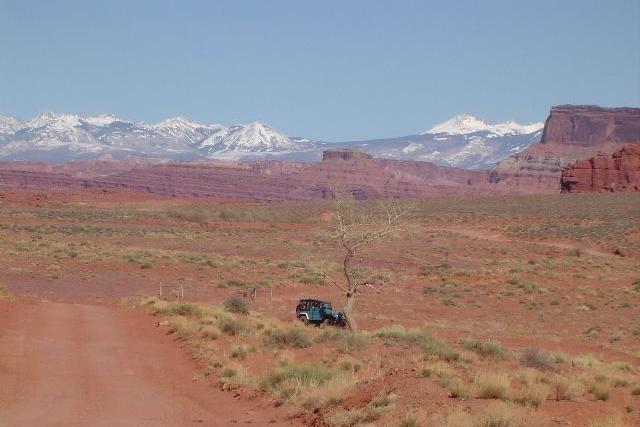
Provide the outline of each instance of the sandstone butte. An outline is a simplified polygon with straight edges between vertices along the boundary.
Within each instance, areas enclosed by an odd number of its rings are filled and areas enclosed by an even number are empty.
[[[561,105],[552,107],[546,122],[540,143],[533,144],[524,150],[498,163],[491,173],[491,179],[495,182],[505,181],[514,185],[521,185],[525,183],[529,186],[539,185],[541,189],[550,186],[555,186],[559,192],[562,171],[570,163],[593,156],[599,153],[611,154],[625,145],[640,141],[640,108],[606,108],[595,106]]]
[[[562,173],[561,186],[563,192],[617,191],[640,191],[640,143],[633,143],[625,146],[611,155],[603,154],[598,154],[586,160],[579,160],[566,167]]]

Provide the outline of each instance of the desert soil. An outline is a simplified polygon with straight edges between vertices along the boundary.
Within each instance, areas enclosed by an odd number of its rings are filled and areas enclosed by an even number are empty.
[[[189,425],[220,426],[233,424],[284,425],[275,409],[258,403],[238,405],[232,394],[218,390],[203,382],[194,380],[193,363],[173,340],[157,327],[157,323],[140,311],[107,306],[51,302],[24,301],[19,303],[1,305],[2,326],[0,333],[0,426],[184,426]]]
[[[590,426],[593,421],[619,414],[636,424],[640,418],[640,336],[640,194],[599,194],[511,197],[442,198],[417,201],[416,223],[409,231],[373,248],[359,261],[360,268],[388,278],[381,294],[367,287],[358,298],[357,313],[360,326],[374,337],[363,349],[338,351],[336,344],[313,341],[321,331],[314,328],[304,331],[313,344],[305,348],[275,348],[264,343],[266,329],[286,331],[297,326],[292,314],[298,298],[315,297],[342,305],[345,295],[313,273],[316,266],[325,268],[333,277],[340,277],[340,248],[326,236],[332,218],[330,205],[318,203],[258,204],[202,199],[166,198],[132,192],[54,192],[0,189],[0,426],[135,425],[324,425],[324,415],[365,408],[378,392],[393,394],[398,398],[376,422],[380,425],[398,425],[406,416],[431,416],[458,410],[475,416],[493,402],[474,396],[475,376],[484,372],[503,374],[510,379],[509,406],[522,409],[514,400],[526,390],[522,379],[530,379],[548,395],[539,406],[523,408],[547,425]],[[258,300],[248,302],[253,332],[232,336],[218,329],[218,338],[205,341],[200,329],[185,338],[171,332],[162,314],[151,316],[144,309],[122,301],[156,296],[162,283],[165,297],[174,302],[179,284],[187,299],[216,307],[232,295],[246,296],[248,288],[257,288]],[[287,362],[328,367],[358,366],[351,388],[335,406],[317,413],[258,389],[265,372]],[[414,328],[447,344],[463,361],[429,360],[419,346],[376,339],[375,332],[387,327]],[[519,355],[527,346],[564,354],[565,361],[544,372],[520,365]],[[459,344],[465,338],[497,343],[509,354],[504,360],[479,355]],[[552,398],[550,383],[559,375],[580,388],[574,398],[558,401]],[[422,372],[440,371],[463,382],[473,396],[452,398],[450,385],[435,374],[427,378]],[[245,382],[230,385],[223,371],[235,368]],[[605,400],[597,400],[589,390],[595,383],[610,392]],[[198,328],[217,327],[212,319],[186,319]],[[233,356],[239,347],[247,351],[245,356]]]

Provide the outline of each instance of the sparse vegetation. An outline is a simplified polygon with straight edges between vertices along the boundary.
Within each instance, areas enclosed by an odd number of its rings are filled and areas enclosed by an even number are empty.
[[[264,332],[264,340],[267,345],[283,348],[283,347],[302,348],[310,347],[312,343],[311,339],[303,329],[296,327],[295,327],[284,330],[276,329],[269,329]]]
[[[468,350],[472,351],[484,357],[491,357],[500,360],[506,359],[508,355],[508,351],[500,344],[494,341],[481,341],[468,338],[460,340],[459,344],[464,348]]]
[[[352,271],[355,284],[370,278],[377,284],[360,288],[358,319],[368,331],[355,332],[332,327],[302,327],[290,317],[297,297],[323,297],[335,302],[335,288],[324,286],[320,267],[332,277],[340,275],[342,259],[335,258],[335,244],[322,233],[331,218],[331,204],[230,204],[226,209],[203,202],[193,209],[176,197],[169,208],[151,203],[144,206],[127,204],[108,210],[73,204],[37,209],[3,209],[0,227],[0,257],[6,266],[2,282],[14,290],[16,283],[46,283],[47,289],[62,297],[76,283],[96,292],[120,279],[126,286],[113,286],[114,292],[156,292],[161,281],[163,298],[151,297],[139,303],[155,317],[160,331],[170,332],[183,349],[190,349],[203,374],[194,377],[235,391],[237,384],[245,384],[239,391],[242,400],[251,389],[264,387],[287,411],[338,425],[361,424],[454,427],[531,426],[566,404],[578,413],[588,405],[621,411],[634,406],[640,391],[637,365],[608,359],[613,351],[631,362],[638,353],[640,285],[636,268],[640,227],[629,207],[628,195],[604,194],[560,197],[453,198],[422,200],[408,218],[418,231],[391,237],[363,254]],[[394,403],[379,406],[364,393],[377,393],[390,377],[401,398]],[[406,398],[408,385],[426,389],[438,396],[428,413],[422,413],[419,398]],[[580,353],[582,346],[608,350],[606,360]],[[329,377],[291,373],[303,367],[329,372]],[[183,284],[186,297],[215,303],[184,302],[172,285]],[[232,296],[243,302],[246,309],[229,308],[223,301]],[[516,343],[533,341],[541,348],[521,350]],[[611,253],[618,246],[626,256],[596,255],[596,251]],[[580,249],[580,256],[568,254],[567,243]],[[562,239],[563,246],[554,247],[555,235]],[[571,413],[562,416],[576,424]]]
[[[242,298],[235,295],[230,297],[224,302],[224,306],[226,310],[232,313],[245,315],[249,313],[248,307],[246,301]]]
[[[484,399],[498,399],[505,400],[509,397],[510,381],[507,375],[501,372],[485,372],[477,375],[474,381],[477,388],[477,397]]]
[[[523,366],[525,366],[545,370],[549,370],[554,368],[554,362],[552,356],[547,352],[538,348],[533,347],[524,349],[521,353],[520,361]]]

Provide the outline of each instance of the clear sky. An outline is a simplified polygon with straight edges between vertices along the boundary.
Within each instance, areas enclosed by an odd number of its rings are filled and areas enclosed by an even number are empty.
[[[569,103],[629,106],[640,106],[640,0],[432,1],[267,0],[191,1],[63,1],[0,0],[0,113],[24,119],[45,111],[72,112],[83,114],[113,112],[125,118],[150,122],[181,114],[200,121],[230,124],[261,120],[293,136],[305,136],[329,141],[403,135],[419,132],[458,113],[468,112],[492,121],[512,119],[523,122],[544,120],[551,105]]]

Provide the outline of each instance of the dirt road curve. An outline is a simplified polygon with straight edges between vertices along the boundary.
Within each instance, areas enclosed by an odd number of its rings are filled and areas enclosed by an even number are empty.
[[[186,426],[267,425],[274,415],[264,408],[254,407],[202,382],[193,381],[193,365],[186,354],[154,325],[152,319],[138,311],[98,306],[44,302],[2,306],[0,312],[0,426]]]
[[[434,231],[447,231],[469,237],[496,242],[506,242],[536,245],[550,247],[563,250],[570,250],[578,248],[583,252],[589,255],[601,257],[605,257],[612,256],[612,254],[598,250],[582,247],[580,243],[570,243],[547,241],[538,241],[519,239],[513,239],[498,233],[494,233],[483,230],[479,230],[467,228],[439,228]]]

